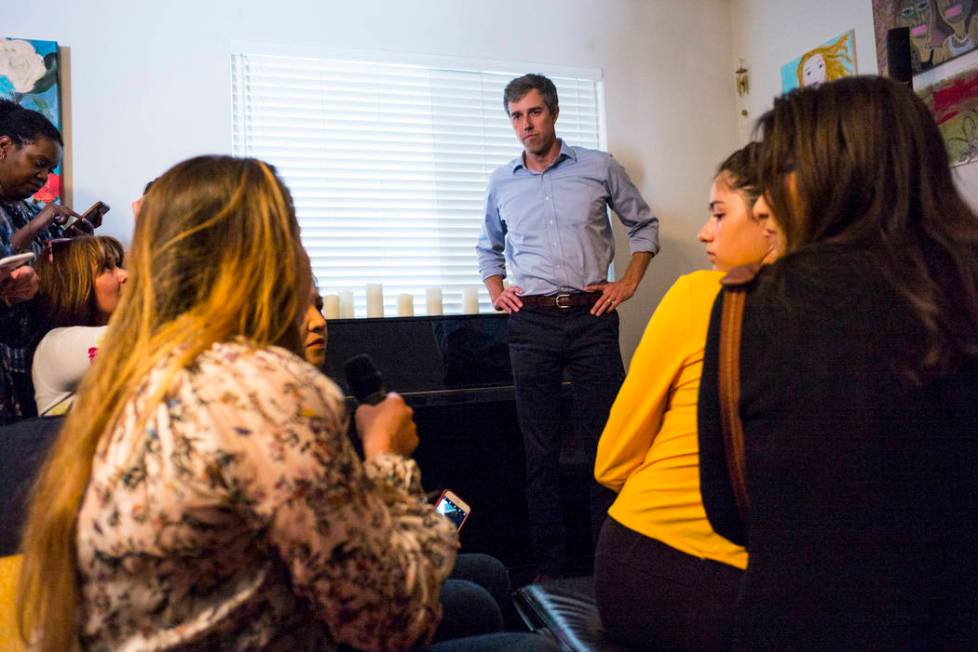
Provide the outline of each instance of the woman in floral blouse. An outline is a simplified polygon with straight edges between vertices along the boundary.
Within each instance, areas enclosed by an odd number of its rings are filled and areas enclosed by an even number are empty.
[[[77,643],[85,650],[331,650],[341,643],[363,649],[402,649],[426,642],[440,619],[439,588],[452,569],[458,541],[452,525],[424,502],[417,465],[407,457],[418,443],[410,410],[397,395],[356,413],[366,461],[361,464],[348,441],[342,396],[333,383],[300,358],[304,344],[298,327],[307,307],[311,279],[288,192],[268,166],[251,158],[201,157],[178,164],[155,183],[142,208],[133,243],[127,292],[113,316],[98,355],[38,481],[23,544],[25,558],[20,589],[21,627],[37,650],[67,650]]]

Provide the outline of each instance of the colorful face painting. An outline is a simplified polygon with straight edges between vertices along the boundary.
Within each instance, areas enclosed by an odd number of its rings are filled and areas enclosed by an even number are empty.
[[[921,97],[933,113],[947,149],[951,165],[961,165],[978,160],[978,70],[972,69],[919,91]]]
[[[855,34],[853,29],[846,33],[822,44],[781,67],[782,92],[787,92],[799,87],[816,86],[826,81],[837,79],[855,74]]]
[[[10,38],[0,38],[0,97],[12,100],[25,108],[38,111],[46,117],[61,131],[61,109],[59,76],[60,62],[57,42]],[[62,190],[62,173],[60,165],[48,178],[44,186],[33,195],[32,201],[44,203],[60,200]]]
[[[914,58],[914,68],[916,72],[926,70],[975,49],[978,44],[978,8],[972,0],[873,0],[874,23],[877,45],[877,55],[880,73],[887,74],[887,55],[886,50],[887,32],[894,27],[908,27]]]

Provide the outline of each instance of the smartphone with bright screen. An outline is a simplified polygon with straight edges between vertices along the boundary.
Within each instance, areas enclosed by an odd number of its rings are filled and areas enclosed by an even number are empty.
[[[457,529],[460,529],[468,517],[470,512],[470,508],[468,504],[457,496],[454,492],[446,489],[441,495],[436,503],[436,510],[454,523]]]

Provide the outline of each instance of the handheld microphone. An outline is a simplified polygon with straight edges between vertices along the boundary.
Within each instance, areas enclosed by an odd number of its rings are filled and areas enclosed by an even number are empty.
[[[383,401],[387,394],[387,390],[384,386],[382,376],[369,355],[361,354],[348,359],[345,364],[345,373],[350,391],[357,401],[362,404],[375,405]]]

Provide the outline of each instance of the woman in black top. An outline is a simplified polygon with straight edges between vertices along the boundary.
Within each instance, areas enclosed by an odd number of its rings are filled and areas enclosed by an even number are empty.
[[[978,220],[955,189],[941,137],[925,105],[908,89],[886,79],[865,77],[841,80],[781,97],[759,123],[763,139],[762,182],[786,255],[749,285],[743,324],[739,413],[743,422],[748,510],[742,524],[729,480],[718,407],[717,360],[721,295],[715,307],[705,357],[699,405],[702,492],[708,516],[717,532],[748,547],[749,561],[737,614],[736,647],[743,649],[977,649],[978,639]]]

